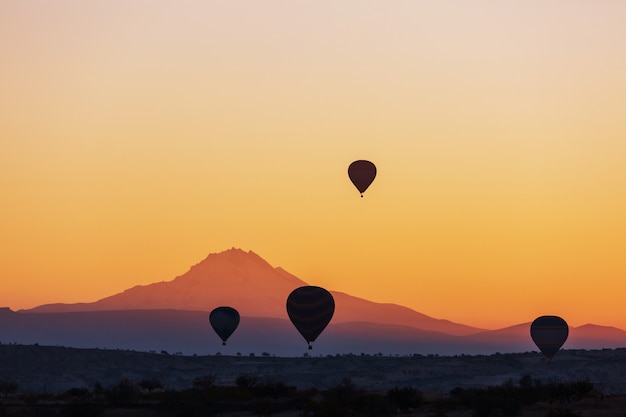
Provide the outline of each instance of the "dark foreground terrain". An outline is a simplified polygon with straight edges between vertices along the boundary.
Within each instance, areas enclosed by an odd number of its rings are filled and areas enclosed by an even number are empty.
[[[162,353],[15,345],[0,345],[0,416],[263,416],[471,416],[626,416],[626,349],[587,351],[572,350],[560,352],[551,363],[535,352],[481,356],[422,356],[340,355],[319,357],[283,358],[268,356],[186,356]]]
[[[623,417],[626,412],[626,395],[602,397],[593,391],[593,385],[585,381],[550,383],[544,384],[528,378],[500,385],[466,390],[458,389],[446,395],[427,394],[410,387],[395,388],[384,392],[362,390],[355,387],[349,379],[328,390],[301,390],[279,383],[264,383],[249,377],[241,377],[234,386],[217,386],[208,378],[199,379],[191,388],[181,390],[163,390],[156,381],[140,381],[136,384],[125,379],[106,389],[96,386],[93,390],[73,389],[61,394],[6,394],[0,402],[0,416],[29,417],[65,416],[72,417],[188,417],[205,416],[238,417],[250,416],[299,417],[384,417],[388,416],[445,417],[503,416],[580,417],[588,416]]]

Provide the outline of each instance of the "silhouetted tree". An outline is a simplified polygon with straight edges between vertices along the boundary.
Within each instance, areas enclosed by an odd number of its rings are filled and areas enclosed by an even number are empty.
[[[86,388],[80,388],[76,387],[78,388],[72,388],[67,390],[65,393],[66,396],[78,398],[83,399],[87,398],[91,395],[90,391]]]
[[[404,387],[400,388],[396,387],[397,388],[393,388],[387,392],[387,396],[393,404],[395,404],[401,412],[406,412],[410,408],[415,408],[422,404],[423,400],[423,396],[422,392],[414,388],[410,387]]]
[[[277,401],[279,397],[285,397],[290,395],[296,392],[297,388],[294,386],[288,386],[282,382],[264,382],[256,385],[251,389],[255,395],[270,397]]]
[[[547,417],[581,417],[581,415],[570,410],[571,409],[563,408],[559,408],[557,409],[551,409],[546,416]]]
[[[594,384],[592,383],[587,379],[579,379],[579,380],[572,384],[574,393],[581,398],[586,397],[594,390]]]
[[[12,380],[5,379],[1,379],[3,380],[0,380],[0,393],[6,398],[10,394],[16,393],[19,386],[17,382]]]
[[[96,381],[93,388],[93,394],[98,397],[104,395],[105,391],[102,385],[99,381]]]
[[[155,378],[151,378],[153,379],[142,379],[138,384],[142,389],[147,390],[150,394],[154,390],[163,388],[163,384],[157,379]]]
[[[235,382],[236,386],[246,391],[250,391],[258,385],[261,381],[259,377],[254,375],[240,374],[242,375],[238,376]]]
[[[129,405],[133,404],[137,401],[137,397],[138,391],[136,386],[128,379],[124,378],[117,384],[112,386],[107,390],[105,392],[105,397],[111,404],[116,405]]]
[[[196,377],[193,381],[193,388],[197,389],[206,390],[212,388],[214,385],[216,377],[212,374],[206,374],[206,375],[198,377]]]

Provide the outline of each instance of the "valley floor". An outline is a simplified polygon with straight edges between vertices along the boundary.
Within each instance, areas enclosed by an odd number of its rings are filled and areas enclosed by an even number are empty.
[[[535,352],[512,354],[439,356],[435,355],[386,356],[380,355],[337,355],[282,358],[269,356],[189,356],[117,350],[85,349],[31,345],[1,344],[0,349],[0,416],[133,417],[196,417],[204,416],[239,417],[249,416],[292,417],[352,416],[379,417],[399,415],[421,417],[523,416],[559,417],[626,416],[626,349],[584,350],[563,350],[550,362]]]
[[[594,383],[598,391],[606,395],[626,394],[626,349],[602,350],[567,350],[559,352],[551,362],[534,352],[512,354],[439,356],[435,355],[388,356],[376,355],[342,355],[290,358],[266,356],[188,356],[119,350],[83,349],[30,345],[14,345],[0,344],[0,378],[14,379],[23,393],[57,393],[79,387],[91,389],[97,382],[106,387],[125,379],[136,381],[143,379],[158,379],[166,389],[180,390],[191,387],[194,379],[210,374],[219,385],[234,385],[239,375],[253,375],[264,381],[284,383],[302,389],[314,388],[327,390],[349,377],[358,389],[385,391],[394,387],[409,386],[428,392],[446,394],[456,387],[467,388],[501,384],[508,380],[516,381],[525,374],[535,379],[572,381],[584,379]]]
[[[164,410],[161,405],[153,402],[139,403],[132,406],[95,406],[85,402],[82,407],[76,407],[72,401],[53,400],[33,403],[31,399],[5,398],[0,404],[0,415],[7,417],[89,416],[94,417],[163,417],[187,415],[192,416],[241,417],[266,416],[275,417],[352,416],[373,416],[377,414],[361,413],[351,410],[332,410],[328,409],[324,412],[315,414],[309,410],[299,409],[282,410],[268,413],[263,411],[249,410],[217,412],[212,412],[207,409],[198,409],[188,415],[189,410],[185,408]],[[515,414],[508,414],[520,417],[624,417],[626,413],[626,395],[606,397],[601,400],[589,398],[562,404],[539,403],[524,407]],[[439,402],[428,402],[420,406],[403,412],[397,410],[388,415],[411,417],[472,417],[476,415],[476,410],[464,408],[450,409],[442,408]],[[502,415],[498,411],[488,415],[498,416]]]

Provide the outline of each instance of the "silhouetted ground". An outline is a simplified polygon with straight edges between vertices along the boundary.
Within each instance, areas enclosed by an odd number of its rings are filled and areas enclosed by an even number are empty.
[[[538,353],[498,354],[486,356],[410,356],[344,355],[291,358],[272,357],[269,353],[255,356],[186,356],[167,353],[152,353],[116,350],[84,349],[30,345],[13,345],[1,344],[0,349],[0,378],[11,378],[18,383],[22,392],[43,392],[58,393],[76,387],[90,388],[97,382],[105,386],[115,383],[124,378],[134,380],[157,378],[169,389],[188,388],[196,377],[212,374],[219,385],[233,385],[237,377],[243,374],[253,374],[267,381],[280,381],[301,389],[311,388],[324,389],[334,386],[349,377],[359,388],[384,391],[397,386],[411,386],[426,392],[445,393],[456,387],[469,387],[501,384],[509,378],[516,380],[526,373],[534,378],[571,380],[586,379],[596,384],[599,390],[607,394],[626,394],[626,349],[584,351],[580,350],[567,350],[559,352],[551,363]]]
[[[299,390],[281,383],[269,384],[244,378],[231,387],[195,383],[193,388],[177,391],[158,389],[149,392],[138,384],[125,379],[105,389],[83,390],[74,389],[58,395],[44,394],[9,394],[0,399],[0,415],[17,417],[28,416],[150,417],[203,416],[239,417],[249,416],[300,417],[346,416],[359,417],[414,416],[419,417],[449,417],[500,416],[583,417],[600,416],[611,417],[624,416],[626,409],[626,396],[596,397],[592,384],[581,381],[569,383],[539,384],[531,379],[471,390],[455,390],[449,395],[425,394],[411,387],[396,388],[383,393],[359,389],[348,380],[326,390]]]
[[[158,353],[20,345],[0,345],[0,416],[225,416],[375,416],[396,415],[419,416],[540,416],[555,417],[588,416],[626,416],[626,349],[589,351],[561,351],[551,363],[537,353],[501,354],[486,356],[398,356],[342,355],[319,357],[283,358],[269,356],[187,356]]]

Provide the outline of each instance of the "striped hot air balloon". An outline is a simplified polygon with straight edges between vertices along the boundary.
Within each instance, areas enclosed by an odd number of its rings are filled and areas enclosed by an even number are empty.
[[[214,330],[222,340],[224,346],[227,340],[237,328],[240,321],[240,315],[233,307],[221,306],[223,307],[218,307],[211,311],[209,318],[211,325]]]
[[[560,317],[556,316],[541,316],[534,320],[530,328],[530,333],[533,340],[542,353],[550,360],[551,360],[563,345],[567,339],[569,331],[566,321]]]
[[[286,304],[287,312],[291,321],[307,342],[310,350],[312,347],[310,343],[316,340],[329,323],[333,316],[335,307],[334,299],[328,291],[320,287],[314,286],[304,286],[296,289],[288,296]]]

